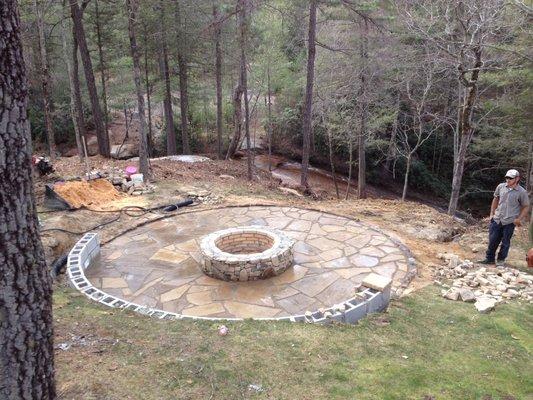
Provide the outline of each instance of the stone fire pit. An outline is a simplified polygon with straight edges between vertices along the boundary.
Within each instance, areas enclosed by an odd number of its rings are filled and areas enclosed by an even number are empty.
[[[260,226],[247,226],[226,229],[209,234],[203,238],[200,245],[202,256],[201,266],[204,273],[211,277],[227,281],[246,281],[264,279],[281,274],[293,264],[293,248],[295,241],[279,231]]]

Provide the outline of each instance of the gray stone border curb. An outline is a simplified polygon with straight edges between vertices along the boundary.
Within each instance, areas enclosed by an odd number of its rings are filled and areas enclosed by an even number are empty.
[[[145,315],[161,319],[176,320],[185,319],[215,321],[243,321],[245,318],[227,318],[194,316],[170,312],[137,304],[109,294],[93,286],[83,272],[90,266],[92,261],[100,252],[100,242],[98,233],[91,232],[85,234],[74,246],[68,255],[67,266],[67,272],[71,285],[92,300],[113,308],[133,311]],[[382,311],[386,309],[391,299],[391,285],[380,291],[362,286],[357,290],[354,297],[328,308],[304,314],[274,318],[250,318],[254,320],[317,323],[330,323],[334,321],[352,324],[363,318],[368,314]],[[399,240],[391,237],[380,229],[367,226],[368,228],[385,236],[400,248],[408,260],[408,271],[401,283],[405,287],[416,274],[416,262],[410,250]],[[345,216],[310,208],[288,207],[302,210],[306,210],[319,212],[353,220]],[[277,205],[248,205],[245,207],[282,207]],[[199,211],[209,211],[209,209]]]

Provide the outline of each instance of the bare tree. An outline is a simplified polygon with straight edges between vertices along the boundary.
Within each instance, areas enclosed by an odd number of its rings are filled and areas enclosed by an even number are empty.
[[[367,134],[368,106],[368,82],[369,78],[368,63],[368,18],[363,13],[362,30],[362,37],[360,51],[360,55],[362,63],[360,74],[360,94],[359,98],[360,116],[360,131],[358,137],[358,186],[357,197],[360,199],[366,197],[366,159],[365,142]]]
[[[176,134],[174,128],[174,120],[172,106],[168,57],[166,31],[165,13],[164,6],[165,5],[164,1],[160,1],[159,5],[160,9],[160,28],[159,35],[160,43],[159,60],[161,75],[164,82],[164,97],[163,101],[167,141],[166,139],[167,147],[167,155],[173,155],[177,154]]]
[[[243,95],[247,96],[244,85],[246,69],[245,63],[243,69],[243,62],[246,63],[245,52],[244,55],[244,60],[242,59],[243,55],[241,40],[245,38],[242,35],[242,29],[239,29],[239,58],[240,62],[239,67],[238,81],[233,91],[232,99],[233,105],[233,117],[234,131],[232,139],[227,150],[226,159],[230,159],[236,152],[241,142],[243,123],[243,114],[242,105]],[[237,0],[236,12],[238,16],[238,24],[241,28],[240,24],[242,15],[241,8],[241,0]]]
[[[109,138],[106,133],[95,81],[92,63],[87,43],[82,16],[82,10],[76,0],[68,0],[70,5],[71,15],[73,22],[73,27],[75,34],[75,40],[77,41],[84,70],[91,106],[98,142],[99,153],[108,158],[110,154]]]
[[[446,63],[458,72],[458,78],[463,90],[459,90],[459,106],[457,126],[456,152],[454,162],[452,185],[448,213],[452,215],[456,212],[458,204],[468,148],[476,129],[474,121],[480,81],[480,74],[490,66],[485,62],[489,57],[490,50],[494,48],[494,39],[502,35],[502,31],[506,4],[505,0],[476,0],[472,1],[456,0],[409,0],[399,3],[400,13],[404,16],[407,27],[415,34],[437,46]]]
[[[148,156],[152,158],[154,147],[153,141],[152,124],[152,117],[151,96],[153,85],[150,81],[149,76],[149,68],[148,45],[148,39],[147,24],[143,22],[144,50],[144,76],[147,101],[148,130],[148,135],[147,139],[148,143]]]
[[[66,26],[67,20],[64,16],[61,21],[61,29],[62,45],[69,78],[71,119],[72,118],[74,127],[77,150],[81,163],[84,155],[82,139],[85,135],[85,124],[82,106],[78,68],[77,42],[73,40],[71,52],[69,52],[67,37],[68,38]],[[65,0],[63,2],[63,11],[65,8]]]
[[[215,69],[216,91],[216,119],[217,141],[217,154],[219,159],[222,159],[222,139],[223,123],[222,94],[222,61],[221,38],[221,23],[219,19],[218,5],[214,4],[213,5],[214,40],[215,42]]]
[[[52,103],[50,91],[51,83],[46,46],[45,29],[44,14],[45,8],[49,6],[42,1],[33,0],[33,5],[38,31],[38,43],[40,58],[40,73],[43,98],[43,105],[45,121],[45,127],[49,150],[49,154],[52,161],[56,156],[56,146],[54,137]]]
[[[402,196],[402,202],[406,198],[411,167],[413,157],[421,146],[435,133],[439,126],[434,117],[428,111],[428,105],[431,99],[431,92],[435,85],[435,63],[428,61],[417,68],[413,66],[412,69],[415,73],[406,79],[405,87],[405,94],[410,110],[410,126],[402,126],[399,130],[399,144],[397,147],[397,152],[406,159],[406,166]],[[426,122],[427,119],[432,122]]]
[[[104,116],[104,124],[105,134],[108,139],[109,137],[109,133],[107,124],[109,123],[108,106],[106,78],[106,66],[104,57],[103,48],[101,29],[100,16],[99,6],[98,0],[94,0],[95,8],[95,26],[97,42],[98,53],[100,74],[101,76],[102,96]]]
[[[243,121],[242,112],[242,100],[243,94],[242,75],[242,71],[239,71],[239,75],[238,82],[236,86],[233,91],[232,99],[233,105],[233,115],[234,133],[226,154],[226,159],[230,159],[235,153],[239,145],[242,133],[242,125]]]
[[[267,105],[267,123],[268,145],[268,166],[269,172],[272,171],[272,111],[271,88],[271,81],[270,64],[269,60],[267,67],[267,95],[265,99],[267,102],[266,107]]]
[[[529,195],[530,204],[533,203],[533,137],[530,136],[527,146],[527,161],[526,184],[526,188]],[[533,207],[531,207],[530,214],[530,223],[533,224]],[[530,240],[533,241],[533,237],[531,237]]]
[[[182,146],[182,154],[191,154],[189,142],[188,124],[188,62],[186,53],[188,46],[186,34],[182,26],[181,12],[179,0],[175,0],[175,7],[174,11],[176,28],[176,37],[178,53],[178,70],[180,85],[180,106],[181,124]]]
[[[0,154],[0,284],[0,399],[55,400],[52,300],[52,283],[46,263],[39,233],[31,170],[31,138],[27,113],[28,92],[20,29],[20,21],[17,2],[13,0],[0,1]]]
[[[308,45],[307,64],[306,91],[305,96],[302,126],[303,141],[302,160],[301,186],[304,188],[308,188],[308,175],[312,129],[312,106],[313,94],[314,72],[314,68],[316,49],[316,20],[317,0],[310,0],[309,13]]]
[[[247,79],[247,67],[246,56],[247,46],[248,24],[247,18],[248,0],[238,0],[239,37],[240,55],[240,64],[242,89],[244,96],[244,105],[245,113],[244,117],[245,133],[247,148],[247,176],[248,180],[252,180],[252,153],[250,135],[250,121],[249,98]]]
[[[392,171],[392,165],[393,161],[396,157],[396,138],[398,130],[398,119],[400,111],[400,91],[397,89],[396,96],[395,113],[392,126],[388,149],[386,157],[385,167],[387,171]]]
[[[131,54],[133,62],[133,66],[134,78],[137,96],[138,108],[140,123],[139,164],[139,170],[144,176],[145,181],[150,179],[150,173],[148,161],[147,136],[147,130],[144,107],[144,96],[141,83],[140,62],[139,50],[138,50],[135,31],[136,25],[136,17],[138,9],[138,0],[126,0],[126,6],[128,18],[128,30]]]

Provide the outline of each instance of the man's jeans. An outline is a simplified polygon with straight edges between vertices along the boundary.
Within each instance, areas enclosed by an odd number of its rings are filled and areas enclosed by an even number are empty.
[[[495,261],[495,257],[497,248],[501,244],[497,259],[500,261],[504,261],[507,257],[509,251],[511,238],[513,234],[515,227],[514,223],[506,225],[502,225],[501,223],[498,223],[491,219],[489,229],[489,243],[488,248],[486,254],[486,259],[491,262]]]

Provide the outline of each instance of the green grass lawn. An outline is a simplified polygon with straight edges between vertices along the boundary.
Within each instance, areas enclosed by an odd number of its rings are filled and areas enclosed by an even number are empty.
[[[161,321],[93,304],[70,289],[57,288],[55,295],[56,343],[73,343],[67,351],[56,350],[56,364],[59,395],[64,399],[365,399],[533,399],[533,365],[531,359],[533,344],[533,306],[516,302],[499,306],[489,315],[479,315],[472,305],[441,299],[436,288],[428,288],[392,304],[388,313],[375,315],[355,326],[335,325],[326,326],[249,321],[225,324],[231,329],[227,337],[217,336],[217,322]],[[249,389],[251,384],[260,386],[261,390]]]

